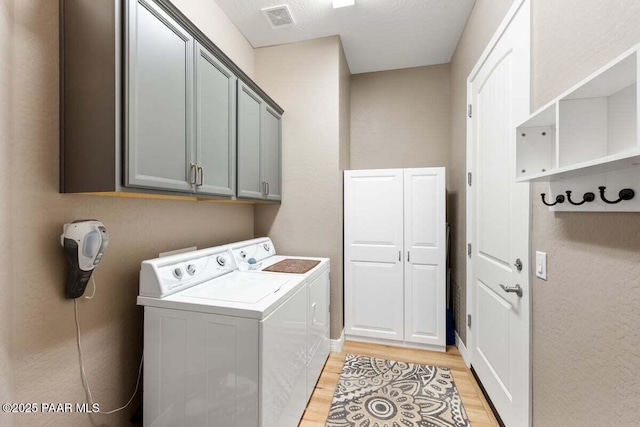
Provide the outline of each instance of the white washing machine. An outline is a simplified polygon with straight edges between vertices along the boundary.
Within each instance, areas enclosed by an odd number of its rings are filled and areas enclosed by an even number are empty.
[[[252,273],[260,273],[269,277],[283,274],[304,278],[307,284],[308,294],[308,336],[306,360],[307,364],[306,400],[310,398],[328,357],[330,350],[330,260],[326,258],[291,256],[278,255],[272,241],[268,238],[259,238],[235,243],[228,246],[240,271]],[[249,260],[254,263],[250,265]]]
[[[239,427],[296,427],[305,408],[307,380],[308,298],[307,283],[304,277],[283,274],[261,275],[238,272],[233,256],[228,247],[218,247],[150,260],[141,264],[139,305],[144,305],[145,313],[143,404],[144,408],[144,425],[158,427],[201,426]]]

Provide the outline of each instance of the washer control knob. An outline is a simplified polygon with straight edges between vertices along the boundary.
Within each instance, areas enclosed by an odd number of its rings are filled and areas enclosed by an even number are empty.
[[[270,252],[271,248],[270,244],[268,243],[264,243],[263,246],[264,250],[268,252]]]
[[[184,273],[182,269],[183,268],[177,267],[173,270],[173,275],[178,279],[180,280],[184,274]]]
[[[216,258],[217,263],[221,266],[225,266],[227,260],[226,259],[224,256],[221,255]]]
[[[239,253],[241,258],[244,259],[248,256],[247,255],[245,251],[240,251],[240,253]]]
[[[188,273],[193,276],[196,272],[196,266],[194,264],[190,264],[186,266],[188,267],[186,268]]]

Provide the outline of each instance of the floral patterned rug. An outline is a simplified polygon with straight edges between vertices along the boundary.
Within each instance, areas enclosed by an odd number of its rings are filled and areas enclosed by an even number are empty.
[[[450,369],[446,368],[401,362],[348,354],[335,391],[326,427],[470,427],[469,422],[459,394],[455,386]]]

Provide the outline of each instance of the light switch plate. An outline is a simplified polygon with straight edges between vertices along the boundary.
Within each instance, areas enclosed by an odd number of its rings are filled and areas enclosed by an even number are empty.
[[[547,254],[543,252],[536,251],[536,276],[541,279],[547,281]]]

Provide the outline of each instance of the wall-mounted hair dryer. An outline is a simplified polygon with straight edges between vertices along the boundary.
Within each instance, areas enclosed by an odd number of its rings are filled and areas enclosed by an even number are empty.
[[[67,261],[67,277],[65,287],[65,297],[72,299],[79,298],[84,292],[93,271],[101,261],[108,244],[108,234],[106,229],[101,222],[94,220],[79,220],[64,225],[61,237],[61,244],[64,248]]]

